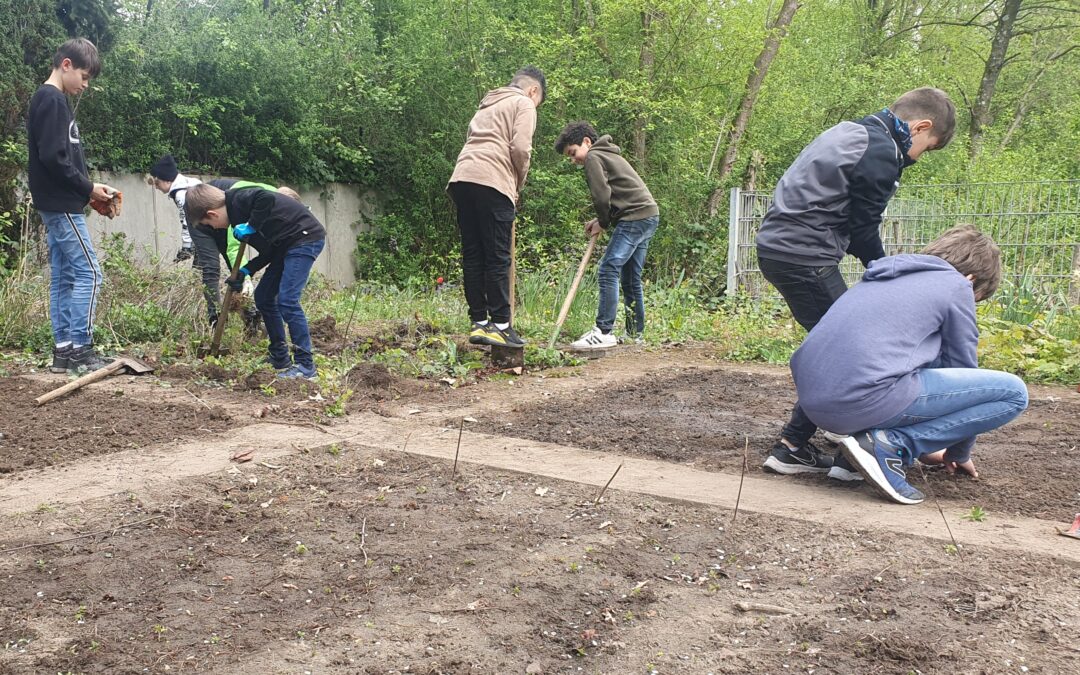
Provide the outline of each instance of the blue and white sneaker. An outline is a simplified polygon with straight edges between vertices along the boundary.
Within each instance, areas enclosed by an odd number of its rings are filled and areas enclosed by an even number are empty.
[[[867,430],[844,439],[840,447],[844,455],[875,488],[889,499],[901,504],[909,505],[921,503],[925,498],[924,494],[907,482],[900,450],[887,441],[883,430]]]
[[[294,364],[293,366],[278,373],[276,378],[285,379],[293,379],[302,378],[311,380],[316,378],[316,370],[314,366],[309,367],[299,364]]]

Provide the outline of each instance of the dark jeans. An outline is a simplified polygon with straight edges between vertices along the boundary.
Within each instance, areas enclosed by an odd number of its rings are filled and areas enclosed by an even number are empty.
[[[200,227],[193,227],[189,229],[194,251],[194,266],[200,270],[203,287],[203,292],[207,305],[207,318],[212,321],[217,317],[220,300],[219,290],[221,277],[219,251],[213,235],[205,231]]]
[[[453,182],[449,187],[450,194],[457,207],[457,217],[461,238],[463,281],[470,319],[475,322],[489,319],[496,323],[509,323],[511,319],[509,289],[509,273],[511,264],[510,243],[515,211],[511,200],[493,188],[469,182]]]
[[[306,316],[300,304],[301,295],[307,283],[312,266],[324,247],[326,241],[318,240],[293,246],[268,266],[256,288],[254,296],[256,307],[261,311],[269,340],[269,354],[273,366],[277,368],[288,367],[292,362],[309,368],[314,368],[312,345]],[[290,358],[286,338],[285,327],[286,323],[294,354]]]
[[[832,305],[848,288],[837,265],[814,267],[760,258],[759,263],[763,275],[783,296],[796,321],[809,332],[818,323]],[[797,402],[789,420],[782,430],[782,436],[798,448],[805,445],[818,429],[806,415]]]

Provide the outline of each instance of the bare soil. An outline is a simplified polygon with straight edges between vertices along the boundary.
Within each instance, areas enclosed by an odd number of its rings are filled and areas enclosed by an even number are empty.
[[[14,551],[1,557],[0,668],[8,672],[215,672],[432,673],[521,672],[801,672],[831,673],[962,672],[1070,672],[1077,656],[1080,568],[1049,561],[977,551],[960,560],[934,541],[835,527],[828,530],[762,516],[742,516],[733,525],[728,511],[654,501],[615,491],[597,508],[580,486],[469,467],[452,481],[448,464],[353,446],[315,449],[272,468],[247,464],[235,472],[179,483],[171,494],[106,500],[44,517],[51,522],[21,522],[7,549],[57,538],[77,530],[107,534]]]
[[[791,519],[726,510],[613,490],[594,507],[595,487],[462,464],[453,479],[449,462],[365,447],[363,436],[318,447],[289,446],[289,452],[173,483],[0,519],[0,673],[78,672],[393,673],[585,672],[606,673],[1072,673],[1080,656],[1080,564],[980,546],[954,553],[941,540],[851,527],[841,513],[827,526]],[[793,402],[791,381],[780,368],[720,366],[699,354],[671,351],[595,361],[581,368],[451,390],[432,383],[401,380],[378,365],[360,363],[349,372],[346,412],[364,409],[422,426],[476,416],[471,430],[655,458],[738,475],[747,438],[755,468],[774,440]],[[204,436],[210,444],[229,428],[274,418],[317,427],[327,422],[327,401],[311,400],[311,389],[264,394],[264,382],[198,367],[152,379],[118,378],[39,409],[32,399],[51,387],[39,378],[0,378],[0,472],[0,482],[18,480],[24,469],[64,463],[63,471],[78,471],[80,459],[130,448],[166,447],[172,440]],[[933,491],[948,504],[1050,519],[1065,524],[1079,508],[1080,395],[1040,388],[1025,416],[981,441],[976,456],[982,476],[977,482],[929,472]],[[403,325],[385,344],[423,338]],[[773,477],[779,491],[789,478]]]
[[[0,475],[36,468],[77,462],[81,458],[205,435],[224,430],[230,426],[233,417],[222,406],[204,406],[175,403],[149,403],[126,396],[122,388],[81,390],[40,407],[33,402],[36,397],[64,384],[66,380],[59,376],[52,385],[19,378],[0,378],[0,410],[4,411],[0,423]]]
[[[794,388],[789,377],[779,372],[746,372],[725,368],[675,368],[615,386],[593,389],[587,385],[574,393],[514,406],[509,414],[490,414],[481,419],[479,429],[501,435],[662,459],[738,474],[747,441],[752,465],[756,471],[776,440],[794,402]],[[977,481],[928,469],[926,475],[933,492],[940,498],[990,510],[1061,521],[1070,520],[1080,506],[1080,400],[1047,395],[1032,397],[1030,407],[1020,418],[1005,427],[980,437],[974,456],[981,476]],[[798,476],[798,479],[827,483],[825,476]],[[923,477],[916,469],[911,477],[920,485]],[[820,437],[819,446],[826,450],[832,445]]]

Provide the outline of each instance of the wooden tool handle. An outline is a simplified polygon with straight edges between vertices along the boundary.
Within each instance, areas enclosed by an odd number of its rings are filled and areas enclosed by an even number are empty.
[[[35,399],[36,405],[42,405],[56,399],[61,397],[86,385],[103,379],[119,371],[124,368],[124,361],[117,359],[108,365],[100,369],[80,377],[70,382]]]
[[[220,346],[232,302],[232,297],[234,292],[231,287],[227,287],[222,304],[214,330],[208,355],[217,356],[220,350]],[[243,264],[243,259],[246,252],[246,242],[241,242],[238,248],[229,279],[230,281],[236,279],[240,268]]]
[[[549,342],[549,348],[553,348],[558,336],[561,327],[567,317],[578,288],[585,272],[589,260],[592,254],[599,234],[594,234],[590,239],[577,270],[565,300],[560,310],[553,333]]]

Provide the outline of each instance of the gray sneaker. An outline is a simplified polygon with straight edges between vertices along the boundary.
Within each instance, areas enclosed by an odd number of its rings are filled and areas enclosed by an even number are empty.
[[[97,354],[92,344],[74,348],[72,348],[68,360],[68,371],[71,372],[81,374],[99,370],[110,362]]]
[[[52,362],[49,369],[51,373],[59,374],[66,373],[68,370],[72,348],[69,344],[68,346],[61,348],[54,347],[52,355]]]

